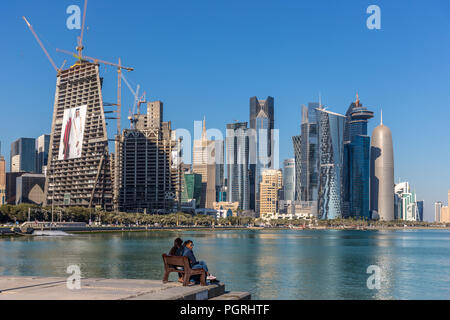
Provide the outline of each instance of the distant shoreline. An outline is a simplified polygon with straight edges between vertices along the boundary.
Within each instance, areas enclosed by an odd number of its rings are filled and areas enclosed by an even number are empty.
[[[135,227],[137,226],[129,227],[107,227],[93,226],[95,227],[73,228],[55,228],[52,230],[57,230],[64,231],[71,234],[89,234],[108,233],[131,232],[164,231],[174,232],[193,231],[207,231],[211,232],[218,231],[226,231],[235,230],[239,231],[250,230],[265,230],[269,231],[290,230],[301,232],[302,231],[313,231],[328,230],[347,231],[351,230],[356,231],[375,231],[398,230],[450,230],[450,227],[444,227],[410,226],[405,227],[395,226],[369,227],[346,227],[342,226],[336,227],[324,227],[300,228],[296,227],[292,228],[288,227],[252,227],[230,226],[218,226],[214,227],[206,226],[207,227],[199,226],[195,227],[189,226],[167,227]],[[0,236],[25,236],[16,230],[12,231],[9,227],[0,227]]]

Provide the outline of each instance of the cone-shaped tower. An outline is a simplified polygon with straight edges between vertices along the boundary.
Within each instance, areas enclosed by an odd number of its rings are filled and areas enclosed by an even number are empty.
[[[370,167],[371,175],[371,196],[370,205],[372,214],[372,218],[378,217],[382,220],[388,221],[394,219],[394,162],[392,136],[389,128],[383,124],[381,114],[381,123],[373,130],[371,142]]]

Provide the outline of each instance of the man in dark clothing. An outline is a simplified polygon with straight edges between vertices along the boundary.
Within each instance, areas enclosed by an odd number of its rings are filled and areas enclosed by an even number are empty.
[[[204,272],[205,270],[207,276],[207,280],[211,281],[216,279],[216,277],[212,276],[208,271],[208,267],[204,261],[197,261],[197,260],[193,252],[194,243],[190,240],[186,240],[188,241],[185,241],[183,246],[184,248],[182,255],[188,257],[190,264],[191,268],[194,269],[204,269]]]

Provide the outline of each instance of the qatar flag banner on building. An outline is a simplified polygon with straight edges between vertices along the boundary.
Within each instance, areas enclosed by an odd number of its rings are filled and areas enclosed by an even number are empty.
[[[58,156],[58,160],[65,160],[79,158],[81,157],[85,124],[86,113],[87,111],[87,105],[80,106],[64,110],[63,120],[63,124],[61,132],[59,152]]]

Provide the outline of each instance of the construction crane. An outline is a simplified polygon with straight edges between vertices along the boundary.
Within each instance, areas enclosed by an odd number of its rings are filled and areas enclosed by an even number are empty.
[[[82,57],[82,51],[84,48],[82,44],[84,31],[85,22],[87,9],[87,0],[85,0],[84,5],[83,12],[83,16],[81,30],[80,36],[78,38],[78,45],[76,48],[78,55],[80,58],[81,61]]]
[[[129,71],[133,71],[135,69],[134,68],[122,66],[121,64],[118,64],[106,61],[100,59],[87,56],[80,56],[77,54],[76,53],[61,49],[57,48],[56,51],[64,53],[72,56],[83,61],[83,60],[87,61],[91,61],[94,63],[99,64],[99,63],[112,66]]]
[[[136,116],[136,106],[138,99],[139,99],[138,94],[140,87],[139,83],[137,86],[136,92],[131,91],[135,94],[134,95],[134,102],[132,112],[130,109],[128,119],[130,120],[132,129],[136,129],[135,128],[136,123],[138,120]],[[129,85],[128,83],[127,81],[127,85]],[[131,88],[129,89],[131,90]]]
[[[44,52],[51,64],[57,73],[59,73],[62,69],[66,61],[65,60],[61,68],[57,68],[56,64],[55,63],[47,51],[45,47],[39,38],[31,24],[28,21],[23,15],[22,17],[23,19],[27,25],[30,30],[37,41],[41,48]]]
[[[141,104],[143,103],[147,103],[146,98],[146,93],[145,91],[139,100],[138,103],[138,114],[141,114]]]

